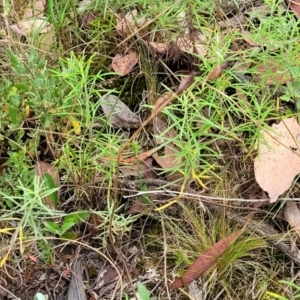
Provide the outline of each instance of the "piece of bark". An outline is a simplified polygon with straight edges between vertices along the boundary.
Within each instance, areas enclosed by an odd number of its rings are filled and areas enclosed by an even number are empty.
[[[83,266],[81,262],[81,259],[78,259],[73,262],[71,279],[68,291],[67,300],[87,300],[87,299],[84,286],[82,273],[83,271]]]

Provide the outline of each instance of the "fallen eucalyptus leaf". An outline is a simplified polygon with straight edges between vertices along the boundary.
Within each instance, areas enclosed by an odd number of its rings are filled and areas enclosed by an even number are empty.
[[[191,41],[188,36],[183,36],[178,38],[176,42],[177,46],[183,51],[185,52],[189,52],[197,54],[201,56],[205,56],[207,53],[207,52],[202,43],[205,41],[206,37],[203,35],[199,34],[195,39],[195,41]]]
[[[123,76],[127,75],[133,68],[137,63],[138,61],[138,57],[136,53],[135,52],[131,52],[128,54],[123,56],[119,54],[116,54],[112,61],[112,66],[113,70]]]
[[[282,120],[279,124],[274,124],[271,128],[262,130],[262,135],[259,142],[258,149],[258,156],[255,158],[254,163],[255,178],[261,188],[269,194],[270,202],[275,202],[279,196],[285,192],[291,185],[296,175],[300,173],[300,152],[299,148],[300,144],[300,127],[296,117]]]
[[[197,279],[201,276],[211,267],[216,263],[217,259],[221,258],[221,257],[232,243],[241,235],[242,231],[238,231],[222,239],[216,243],[202,254],[200,256],[185,272],[182,277],[178,278],[171,284],[170,289],[176,289],[185,286],[193,281]]]

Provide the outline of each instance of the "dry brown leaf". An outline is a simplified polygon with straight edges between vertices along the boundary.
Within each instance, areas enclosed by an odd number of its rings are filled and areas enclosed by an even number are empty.
[[[27,6],[28,7],[25,7],[23,15],[21,19],[29,19],[33,17],[44,17],[44,13],[46,4],[46,0],[35,0],[33,1],[28,1]]]
[[[24,36],[32,35],[32,34],[37,32],[40,34],[46,33],[52,30],[52,28],[50,24],[46,19],[46,18],[35,18],[31,19],[26,19],[21,21],[17,24],[11,25],[11,28],[14,32]]]
[[[185,286],[193,281],[197,279],[201,276],[210,268],[215,264],[217,259],[221,257],[232,243],[238,238],[242,231],[237,232],[232,234],[224,238],[215,244],[210,248],[203,253],[186,271],[183,276],[177,279],[171,284],[170,288],[175,289]]]
[[[116,27],[117,33],[123,36],[126,36],[137,30],[137,29],[141,27],[146,23],[146,19],[145,17],[137,18],[138,11],[135,9],[130,12],[126,14],[124,18],[121,18],[118,14],[114,14],[118,19]]]
[[[263,130],[258,148],[259,152],[254,161],[254,168],[256,180],[262,189],[269,193],[270,202],[275,202],[279,196],[285,192],[291,185],[296,175],[300,173],[300,153],[299,149],[300,133],[300,127],[296,117],[293,118],[285,119],[278,124],[274,124],[271,128]]]
[[[290,226],[298,235],[300,238],[300,211],[295,201],[286,201],[284,208],[284,213],[285,219],[289,224]]]
[[[154,119],[153,125],[154,123],[153,130],[156,135],[160,134],[160,137],[155,138],[157,144],[162,144],[167,142],[164,148],[164,155],[161,156],[157,153],[152,154],[152,156],[155,160],[165,171],[169,171],[182,164],[183,160],[178,157],[179,150],[176,146],[170,139],[174,138],[177,134],[175,130],[171,129],[166,131],[167,127],[164,121],[163,121],[158,117]],[[169,180],[173,180],[183,177],[179,172],[176,172],[172,174],[167,173],[167,177]],[[164,133],[163,137],[160,133]]]
[[[291,74],[288,69],[287,69],[285,64],[283,64],[282,60],[273,58],[270,59],[265,61],[264,61],[252,68],[256,73],[254,77],[256,78],[256,81],[262,81],[266,84],[269,85],[273,85],[284,84],[290,81],[293,81]]]
[[[150,46],[156,51],[160,53],[164,53],[170,48],[167,44],[166,46],[166,43],[156,42],[149,42]]]
[[[60,178],[59,173],[56,167],[52,166],[51,164],[46,162],[40,161],[41,162],[37,162],[34,166],[35,173],[41,178],[43,178],[44,174],[48,174],[52,177],[56,187],[59,187],[60,185]],[[44,199],[46,205],[52,208],[54,208],[54,205],[50,198],[46,197],[45,200]],[[59,199],[59,191],[57,191],[57,196]]]
[[[155,178],[156,176],[152,166],[153,162],[153,158],[149,157],[144,160],[139,162],[135,162],[134,164],[128,165],[121,165],[119,168],[124,178],[127,178],[131,176],[142,178]]]
[[[138,56],[135,52],[131,52],[128,54],[123,56],[119,54],[116,54],[112,61],[112,66],[113,70],[123,76],[127,75],[137,63],[138,61]]]
[[[294,12],[296,17],[299,18],[300,18],[300,1],[298,0],[287,0],[287,3],[290,9]]]
[[[205,42],[206,37],[203,35],[201,35],[199,34],[193,43],[187,36],[179,37],[176,42],[177,45],[181,50],[185,52],[189,52],[197,54],[201,56],[205,56],[207,53],[203,45],[204,40]]]
[[[227,63],[225,62],[221,64],[214,67],[208,74],[206,78],[206,81],[211,81],[215,80],[220,77],[227,66]]]
[[[36,0],[34,1],[30,1],[25,8],[22,16],[17,24],[12,24],[10,27],[14,32],[20,35],[28,37],[26,40],[28,44],[32,44],[39,49],[46,51],[50,51],[54,44],[55,40],[55,36],[53,26],[49,23],[44,15],[46,0]]]
[[[122,128],[138,128],[140,125],[140,120],[136,114],[131,111],[129,107],[120,100],[117,96],[113,95],[106,95],[102,97],[101,102],[101,106],[103,110],[105,115],[108,117],[108,121],[115,127]]]

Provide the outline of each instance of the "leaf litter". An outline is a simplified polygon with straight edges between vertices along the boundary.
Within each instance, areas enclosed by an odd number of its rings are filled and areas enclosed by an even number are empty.
[[[290,123],[289,119],[285,119],[280,123],[264,129],[258,145],[259,153],[254,162],[256,180],[263,189],[268,192],[272,203],[289,188],[296,175],[300,172],[298,168],[298,141],[299,130],[294,121]],[[138,10],[134,9],[126,14],[114,14],[116,20],[115,33],[122,39],[121,43],[131,36],[137,36],[143,28],[143,34],[138,37],[147,45],[154,51],[157,60],[164,61],[165,57],[177,47],[180,53],[191,54],[199,59],[208,58],[210,43],[215,34],[208,33],[209,38],[192,29],[186,21],[188,14],[184,12],[177,16],[178,22],[183,29],[178,36],[164,39],[158,35],[148,35],[146,24],[150,20],[140,16]],[[124,178],[139,177],[144,180],[150,179],[159,176],[153,169],[153,159],[165,171],[178,168],[184,163],[184,159],[179,159],[179,150],[173,141],[177,135],[171,124],[163,118],[162,114],[152,121],[153,139],[155,146],[151,145],[150,149],[142,149],[142,154],[122,159],[119,170]],[[106,95],[100,99],[103,112],[109,123],[115,128],[124,128],[129,131],[141,127],[140,115],[131,111],[129,107],[117,97],[112,95]],[[208,269],[214,265],[228,247],[239,236],[239,232],[223,239],[214,245],[195,261],[185,274],[171,285],[172,289],[182,286],[204,274]],[[243,69],[244,74],[255,69],[257,74],[252,76],[255,82],[264,82],[268,85],[283,85],[293,80],[281,60],[272,56],[266,60],[255,62]],[[12,25],[15,32],[24,36],[30,41],[30,36],[37,32],[41,35],[52,30],[44,16],[45,1],[36,1],[34,10],[27,6],[17,24]],[[110,67],[121,77],[129,76],[139,61],[138,49],[128,51],[127,44],[125,49],[115,49]],[[258,42],[246,34],[242,35],[243,39],[249,44],[244,47],[257,51],[261,48],[266,47],[271,51],[277,50],[278,46],[275,40],[263,38]],[[295,202],[287,202],[284,211],[285,219],[298,234],[299,222],[299,210]],[[217,59],[212,58],[214,66],[208,74],[205,81],[213,81],[221,77],[227,67],[218,61],[226,61],[226,57],[221,57],[223,53]],[[221,30],[226,34],[232,29],[225,28],[246,23],[245,14],[241,13],[228,22],[217,22]],[[45,170],[38,173],[42,177],[44,173],[51,173],[52,165],[44,162],[40,162],[35,165],[36,170],[42,169],[41,163]],[[81,137],[84,133],[77,120],[70,117],[75,134]],[[287,1],[290,9],[299,18],[295,1]],[[92,7],[91,1],[81,1],[79,5],[82,13],[88,6]],[[248,101],[246,94],[236,88],[240,101]],[[161,112],[160,105],[157,103],[152,113]],[[143,208],[136,208],[137,213],[144,213]],[[59,171],[54,168],[53,179]],[[106,279],[104,273],[103,280],[109,282],[109,275]],[[250,15],[254,13],[253,9],[246,12]],[[100,218],[96,226],[100,225],[103,220]],[[172,178],[167,175],[167,180],[172,182]],[[285,174],[284,181],[280,174]],[[59,185],[59,178],[54,180]],[[81,283],[77,288],[84,288]],[[236,17],[240,18],[235,25]],[[166,98],[161,97],[163,104]],[[264,11],[263,18],[267,17]],[[208,32],[213,32],[210,27]],[[108,161],[104,159],[101,163]],[[133,212],[129,208],[129,213]]]
[[[292,229],[294,231],[295,231],[298,236],[299,239],[300,237],[300,211],[296,201],[286,201],[284,208],[284,215],[285,219],[288,223]]]
[[[300,127],[296,117],[285,119],[278,124],[273,124],[272,127],[262,129],[260,139],[258,143],[258,154],[254,161],[255,179],[264,191],[268,192],[270,198],[270,202],[275,202],[291,185],[296,175],[300,174]]]
[[[202,254],[199,257],[185,272],[182,277],[176,279],[170,286],[171,289],[176,289],[187,285],[201,276],[213,266],[217,261],[225,252],[232,243],[241,235],[242,231],[238,231],[222,239],[216,243]]]
[[[111,95],[106,95],[102,97],[101,102],[101,107],[108,120],[114,127],[119,128],[137,128],[139,127],[141,122],[137,114],[133,113],[127,105],[120,100],[117,96],[113,95],[109,94]]]
[[[116,54],[112,61],[112,67],[115,72],[121,74],[119,75],[124,76],[131,72],[131,71],[133,68],[138,62],[138,56],[136,52],[131,52],[125,55],[117,54]]]
[[[38,47],[43,50],[48,51],[54,46],[54,29],[45,15],[46,0],[33,0],[28,2],[25,8],[22,16],[20,16],[20,21],[15,24],[10,25],[10,28],[16,33],[23,36],[27,36],[27,41],[29,44],[32,42]],[[32,37],[38,34],[37,38],[36,36],[35,38]]]

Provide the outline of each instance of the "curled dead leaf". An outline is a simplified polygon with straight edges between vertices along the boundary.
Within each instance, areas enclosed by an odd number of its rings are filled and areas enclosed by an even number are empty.
[[[123,76],[127,75],[137,63],[138,61],[138,57],[136,53],[135,52],[131,52],[128,54],[123,56],[120,54],[116,54],[112,61],[112,66],[113,70]]]
[[[274,124],[271,128],[263,129],[258,146],[258,155],[254,161],[254,168],[256,180],[262,189],[268,193],[270,198],[270,202],[275,202],[279,196],[285,192],[291,185],[296,175],[300,173],[300,127],[297,120],[297,117],[285,119],[278,124]]]

